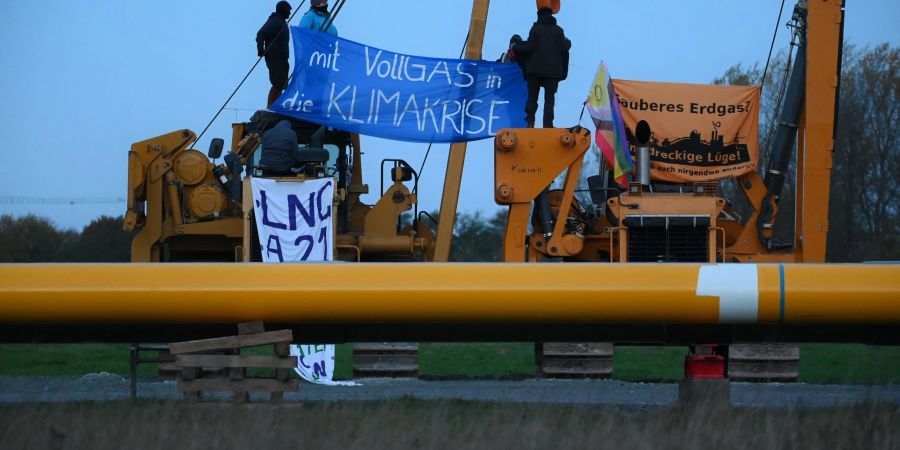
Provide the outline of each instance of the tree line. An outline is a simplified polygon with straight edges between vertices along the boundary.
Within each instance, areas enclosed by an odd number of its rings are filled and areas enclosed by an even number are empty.
[[[79,231],[57,227],[47,218],[31,215],[16,217],[3,214],[0,218],[0,263],[49,262],[129,262],[131,241],[136,233],[122,231],[123,216],[113,217],[101,216]],[[505,223],[505,209],[489,217],[480,212],[458,213],[450,259],[453,261],[501,261],[501,245]]]
[[[900,259],[900,214],[898,202],[898,178],[900,174],[900,107],[898,103],[900,88],[900,49],[883,44],[877,46],[861,48],[846,44],[843,55],[837,130],[832,166],[827,253],[827,260],[833,262]],[[17,218],[5,214],[0,219],[0,262],[124,262],[130,260],[130,244],[133,234],[122,231],[122,217],[100,217],[79,231],[56,228],[48,219],[30,215]],[[457,218],[451,253],[451,261],[499,261],[506,218],[505,208],[491,215],[480,212],[460,213]],[[760,145],[763,149],[770,140],[777,111],[775,107],[787,69],[787,55],[783,53],[774,62],[767,74],[760,110]],[[782,197],[776,232],[789,239],[793,238],[793,197],[796,168],[793,163]],[[758,66],[745,67],[738,63],[712,82],[719,84],[760,84],[763,75]],[[596,160],[591,160],[585,166],[584,171],[596,171]],[[764,153],[759,167],[766,167]]]
[[[0,262],[14,263],[19,262],[125,262],[130,261],[130,243],[134,234],[122,230],[123,216],[116,217],[102,216],[94,220],[80,231],[58,228],[48,219],[32,215],[15,218],[10,215],[2,215],[0,219]]]
[[[831,262],[847,262],[873,260],[900,260],[900,210],[898,202],[898,179],[900,175],[900,105],[900,50],[885,43],[872,47],[845,45],[842,54],[842,72],[831,177],[829,205],[829,224],[826,259]],[[775,108],[788,70],[786,53],[782,52],[775,60],[766,76],[760,111],[760,148],[764,151],[772,139],[778,112]],[[796,161],[790,164],[774,232],[783,239],[794,240],[794,195],[796,188]],[[760,85],[763,75],[758,66],[746,67],[735,65],[713,83],[720,84],[745,85]],[[762,153],[759,167],[765,167],[767,153]]]

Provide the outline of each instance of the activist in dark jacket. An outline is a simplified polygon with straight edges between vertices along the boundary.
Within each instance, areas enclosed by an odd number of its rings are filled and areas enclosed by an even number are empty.
[[[260,164],[268,173],[276,175],[289,175],[291,169],[297,160],[298,152],[298,138],[289,121],[285,120],[281,120],[276,126],[265,132],[262,139],[262,155],[260,160]]]
[[[567,77],[569,54],[571,43],[565,36],[562,28],[558,26],[550,8],[542,8],[537,12],[538,18],[531,28],[527,41],[514,46],[513,49],[517,55],[525,58],[524,65],[525,76],[528,86],[528,98],[526,104],[526,119],[529,127],[534,127],[537,100],[540,88],[544,87],[544,109],[543,126],[548,129],[553,127],[555,96],[559,82]]]
[[[265,56],[266,65],[269,70],[269,78],[272,86],[269,92],[267,106],[271,105],[280,95],[282,91],[286,88],[289,76],[289,32],[287,21],[290,17],[291,7],[287,1],[279,1],[276,5],[276,11],[271,14],[266,22],[259,30],[256,37],[258,56]]]

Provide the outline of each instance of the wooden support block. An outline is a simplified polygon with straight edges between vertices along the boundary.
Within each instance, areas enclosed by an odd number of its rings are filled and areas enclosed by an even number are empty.
[[[418,370],[418,355],[354,355],[352,364],[353,370],[367,373],[390,372],[414,372]]]
[[[197,353],[216,350],[222,350],[271,344],[275,344],[283,342],[292,342],[293,336],[291,330],[278,330],[264,333],[216,338],[175,343],[171,344],[170,351],[173,354],[178,354]]]
[[[190,380],[197,378],[200,374],[200,368],[192,367],[181,368],[181,379]]]
[[[252,322],[243,322],[238,324],[238,331],[239,335],[256,334],[263,333],[265,330],[264,323],[261,321],[256,321]]]
[[[286,357],[245,355],[177,355],[176,364],[181,367],[235,368],[284,368],[289,369],[297,366],[297,357],[292,356]]]
[[[612,357],[614,351],[614,347],[612,343],[543,343],[543,356],[577,356]]]
[[[775,361],[794,361],[799,360],[800,356],[799,347],[795,345],[775,344],[734,344],[729,347],[729,360]]]
[[[238,381],[234,381],[220,378],[214,379],[201,379],[190,380],[178,380],[178,388],[184,392],[209,391],[236,391],[241,390],[249,392],[255,391],[260,392],[291,391],[296,391],[299,386],[299,380],[293,379],[285,381],[273,379],[267,379],[249,378]]]
[[[613,371],[613,361],[614,345],[610,343],[598,343],[535,343],[535,360],[539,376],[561,378],[607,378],[611,376]]]
[[[290,369],[297,367],[297,357],[290,356],[290,342],[293,338],[291,330],[284,330],[265,332],[262,322],[238,323],[239,335],[171,344],[170,348],[174,358],[174,366],[180,369],[182,375],[178,382],[178,387],[183,393],[186,399],[199,401],[203,391],[232,391],[231,400],[235,403],[245,403],[249,401],[249,392],[254,391],[270,392],[272,402],[278,402],[284,398],[283,391],[297,391],[299,384],[298,380],[290,378]],[[241,355],[241,348],[273,344],[276,356]],[[260,368],[275,369],[276,378],[247,378],[246,368]]]
[[[786,344],[734,344],[728,347],[728,378],[735,380],[750,381],[775,381],[786,382],[797,381],[799,374],[799,346]]]
[[[242,367],[233,367],[228,370],[229,374],[228,380],[237,382],[243,380],[245,375],[245,369]],[[232,402],[238,404],[247,403],[249,400],[249,393],[242,389],[236,389],[232,395]]]
[[[416,377],[418,373],[419,360],[417,343],[353,343],[352,365],[354,377]]]

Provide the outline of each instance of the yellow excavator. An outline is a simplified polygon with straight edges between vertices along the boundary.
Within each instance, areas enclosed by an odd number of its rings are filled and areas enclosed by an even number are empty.
[[[286,182],[333,176],[337,185],[334,203],[337,213],[334,217],[336,259],[348,261],[431,260],[435,239],[430,228],[418,220],[412,225],[400,226],[400,215],[408,211],[417,212],[417,197],[413,192],[419,179],[416,171],[402,159],[382,160],[382,193],[375,205],[365,204],[360,197],[369,192],[369,185],[362,183],[362,152],[358,135],[337,131],[329,131],[310,123],[276,115],[267,111],[258,111],[249,122],[233,124],[232,148],[218,165],[214,162],[222,156],[224,140],[213,138],[207,155],[190,147],[197,137],[190,130],[181,130],[133,144],[129,153],[128,204],[124,226],[126,230],[139,230],[132,243],[132,262],[221,261],[260,261],[249,188],[250,178],[264,174],[259,164],[261,135],[281,120],[289,120],[303,148],[323,148],[325,152],[301,151],[309,156],[297,176],[277,178]],[[384,172],[391,178],[385,190]]]
[[[752,171],[736,178],[736,183],[751,208],[749,214],[735,214],[736,198],[727,198],[716,182],[674,185],[650,179],[648,163],[640,164],[627,188],[619,189],[611,183],[608,169],[587,179],[594,209],[582,205],[573,195],[589,141],[567,141],[571,130],[501,130],[495,140],[495,197],[498,204],[510,206],[503,251],[506,262],[560,258],[581,261],[635,262],[824,262],[828,220],[828,201],[839,81],[843,4],[841,0],[797,2],[791,23],[798,47],[764,174]],[[797,171],[795,241],[781,243],[772,232],[795,143]],[[638,122],[636,129],[630,131],[635,160],[654,163],[650,124]],[[547,208],[537,207],[530,216],[531,205],[564,169],[567,175],[562,188],[548,193],[552,217],[547,217]],[[530,218],[533,231],[526,236]],[[525,171],[523,167],[543,169]]]
[[[213,139],[207,154],[191,147],[197,139],[191,130],[180,130],[133,144],[129,152],[128,195],[124,227],[126,231],[139,230],[132,244],[132,262],[219,261],[259,261],[258,251],[253,251],[256,234],[248,194],[249,181],[259,160],[261,135],[280,120],[290,120],[302,147],[309,147],[319,126],[264,111],[258,111],[247,123],[234,123],[230,150],[221,164],[215,164],[225,146],[222,139]],[[307,164],[324,164],[324,171],[307,170],[285,182],[323,176],[336,178],[335,202],[337,213],[334,217],[336,260],[353,261],[448,261],[466,149],[466,142],[451,144],[436,235],[427,221],[435,221],[426,212],[417,211],[418,173],[406,162],[399,159],[382,159],[380,199],[373,205],[362,203],[361,196],[370,192],[362,177],[362,152],[359,135],[331,130],[318,137],[330,155],[327,161],[312,161]],[[466,59],[480,59],[490,0],[474,0],[464,55]],[[412,210],[412,224],[401,226],[400,215]],[[384,178],[387,172],[390,181],[386,190]]]
[[[739,194],[751,208],[740,215],[735,210],[738,199],[723,192],[718,181],[676,185],[651,179],[649,167],[653,160],[652,130],[645,120],[629,130],[635,160],[640,162],[627,187],[621,189],[611,182],[611,170],[603,168],[599,174],[587,178],[592,205],[584,205],[574,196],[584,157],[591,144],[585,129],[552,130],[502,129],[495,138],[495,202],[509,207],[503,246],[505,262],[572,261],[623,263],[718,262],[825,263],[830,177],[840,76],[840,53],[842,45],[843,0],[812,1],[799,1],[792,12],[791,27],[798,45],[764,174],[754,170],[736,178]],[[799,352],[796,347],[754,347],[738,347],[731,354],[730,374],[743,378],[796,379]],[[785,242],[772,234],[779,204],[795,146],[796,157],[795,239]],[[561,189],[546,191],[546,187],[565,171],[566,176]],[[586,352],[564,352],[560,356],[570,361]],[[726,348],[716,348],[714,352],[727,353]]]

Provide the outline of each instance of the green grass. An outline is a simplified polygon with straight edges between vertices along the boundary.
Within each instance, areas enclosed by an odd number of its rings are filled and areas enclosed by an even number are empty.
[[[526,376],[534,373],[533,344],[529,343],[488,343],[468,344],[433,343],[420,345],[420,375],[436,377],[446,376],[455,377],[461,376],[478,377],[497,377]]]
[[[8,375],[81,375],[94,372],[106,372],[124,375],[129,374],[129,353],[127,344],[2,344],[0,348],[0,373]],[[138,376],[154,376],[156,372],[155,365],[142,364],[138,366]]]
[[[106,372],[128,375],[128,346],[124,344],[2,344],[0,348],[0,375],[80,375],[93,372]],[[533,343],[487,343],[467,344],[445,343],[422,343],[420,347],[420,375],[424,377],[527,377],[534,375]],[[803,383],[900,383],[900,347],[885,347],[850,344],[802,344],[801,349],[800,378]],[[633,347],[621,346],[616,348],[614,360],[614,378],[632,381],[679,380],[683,373],[683,358],[687,351],[686,347]],[[351,350],[350,344],[339,344],[336,349],[335,379],[352,379]],[[155,376],[154,364],[141,364],[139,368],[139,377]],[[244,350],[248,354],[270,354],[272,349],[263,347]],[[265,374],[264,370],[250,372],[254,375]]]
[[[631,381],[658,380],[674,381],[683,378],[684,357],[688,351],[687,347],[637,347],[617,346],[614,353],[614,378]]]
[[[802,381],[810,383],[840,383],[848,381],[865,384],[900,383],[900,347],[869,346],[850,344],[806,344],[801,346],[800,355],[800,376]]]

